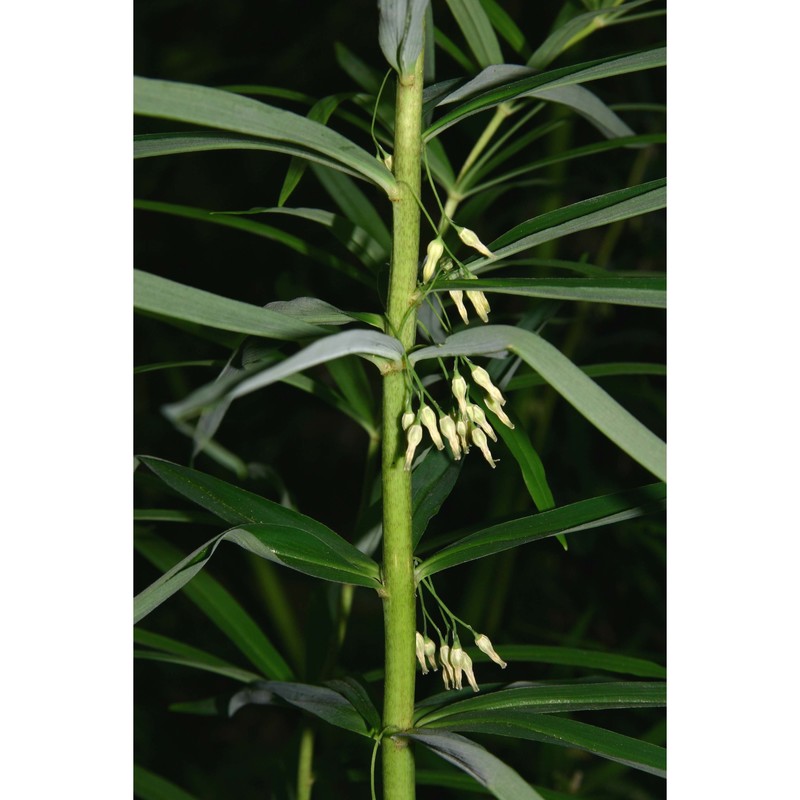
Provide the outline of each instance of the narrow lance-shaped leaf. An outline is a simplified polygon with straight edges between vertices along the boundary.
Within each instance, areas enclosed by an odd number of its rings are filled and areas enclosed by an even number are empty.
[[[194,288],[151,274],[134,270],[134,306],[141,311],[224,330],[276,339],[291,340],[320,336],[326,333],[325,329],[277,312]]]
[[[339,94],[322,98],[313,105],[307,114],[307,118],[321,124],[325,125],[340,103],[354,95],[348,94]],[[291,161],[279,195],[278,206],[283,206],[289,198],[303,176],[308,162],[301,158],[293,157]]]
[[[641,277],[573,278],[533,278],[483,279],[478,281],[455,280],[438,282],[431,291],[473,290],[522,296],[656,308],[666,308],[666,278],[659,276]]]
[[[542,796],[521,778],[516,771],[478,744],[462,736],[451,732],[427,730],[416,730],[405,735],[409,738],[426,746],[436,754],[465,772],[485,787],[499,800],[542,800]]]
[[[154,650],[143,650],[135,651],[134,657],[158,659],[164,656],[163,660],[197,669],[203,669],[225,675],[245,683],[262,679],[261,675],[235,666],[224,660],[205,651],[168,637],[137,627],[134,630],[134,642],[139,645],[145,646]]]
[[[282,680],[293,678],[291,669],[261,629],[230,593],[208,573],[200,573],[192,583],[185,587],[185,594],[237,647],[265,677]],[[160,570],[166,570],[183,556],[182,552],[167,542],[154,537],[138,535],[134,540],[135,549]]]
[[[133,780],[134,795],[141,800],[196,800],[195,796],[187,792],[171,782],[134,763]]]
[[[526,517],[499,524],[468,536],[445,548],[424,561],[417,568],[418,580],[454,566],[561,533],[573,533],[640,516],[663,508],[667,487],[662,483],[645,486],[635,490],[603,496],[581,501]]]
[[[510,709],[465,714],[435,722],[421,730],[431,733],[457,730],[485,734],[491,734],[537,741],[579,749],[661,777],[666,777],[666,751],[662,747],[598,727],[552,714],[536,714]]]
[[[666,480],[666,444],[643,425],[555,347],[535,333],[508,326],[487,326],[481,328],[457,333],[449,337],[444,344],[425,347],[411,354],[409,359],[413,365],[422,359],[461,355],[496,354],[504,350],[511,351],[523,359],[575,408],[603,433],[639,463],[662,480]]]
[[[382,51],[389,64],[402,76],[412,73],[416,62],[424,47],[424,23],[429,0],[379,0],[380,19],[379,24],[379,43]]]
[[[273,226],[254,221],[229,212],[216,212],[199,208],[155,201],[134,200],[134,208],[141,210],[158,212],[230,228],[277,242],[319,263],[337,270],[351,278],[364,284],[373,285],[374,279],[362,270],[354,266],[326,250],[310,244],[304,239]],[[335,235],[339,233],[347,246],[351,237],[345,238],[341,223],[337,226],[333,215],[326,219],[313,219],[332,229]],[[253,209],[251,214],[272,209]],[[356,234],[351,230],[352,237]]]
[[[571,108],[597,128],[605,137],[629,137],[635,132],[594,93],[579,85],[572,85],[530,90],[524,96],[557,103]],[[498,64],[483,70],[480,74],[440,100],[438,106],[462,101],[487,90],[535,75],[534,70],[517,65]]]
[[[236,693],[228,702],[228,713],[230,717],[247,704],[270,705],[274,703],[275,696],[336,726],[364,736],[369,736],[369,725],[353,705],[346,697],[330,688],[306,684],[274,681],[260,681]]]
[[[658,48],[620,57],[612,57],[561,68],[525,78],[517,79],[486,91],[462,104],[432,123],[424,133],[423,137],[426,141],[438,135],[452,125],[474,114],[512,100],[556,89],[623,74],[665,66],[666,60],[666,48]]]
[[[317,577],[372,587],[377,586],[378,568],[374,561],[318,521],[196,470],[147,456],[140,456],[139,460],[153,471],[169,486],[228,522],[238,526],[215,537],[176,565],[137,598],[137,620],[141,618],[183,586],[201,570],[222,540],[232,541],[260,556]]]
[[[379,572],[377,564],[343,539],[320,524],[312,531],[279,525],[251,523],[228,530],[214,538],[187,556],[149,587],[136,596],[134,603],[134,623],[139,621],[190,581],[206,564],[222,541],[230,541],[259,556],[315,577],[330,581],[360,585],[377,589],[379,585]]]
[[[511,709],[534,714],[631,708],[662,707],[666,706],[666,684],[662,682],[642,682],[608,682],[585,684],[567,684],[515,685],[509,688],[485,693],[447,704],[436,709],[423,712],[416,720],[415,725],[422,728],[436,722],[460,718],[462,714],[492,712]]]
[[[493,254],[491,259],[481,256],[469,262],[468,266],[475,274],[484,271],[491,264],[493,268],[499,267],[502,260],[543,243],[585,230],[591,229],[662,209],[666,206],[666,180],[660,179],[590,198],[554,211],[546,213],[521,223],[496,239],[488,246]]]
[[[585,13],[574,16],[565,23],[554,30],[532,55],[528,61],[528,66],[538,70],[544,69],[564,51],[593,31],[602,28],[607,21],[618,18],[633,9],[652,0],[639,0],[622,5],[594,9]]]
[[[197,390],[184,400],[167,407],[165,411],[170,418],[177,419],[189,416],[223,398],[230,400],[243,396],[310,367],[350,354],[376,356],[383,360],[398,361],[403,353],[402,345],[394,338],[376,331],[362,330],[353,330],[324,337],[276,365],[231,384],[223,382],[209,384]]]
[[[586,669],[642,677],[666,679],[666,669],[661,665],[645,659],[614,653],[573,648],[541,645],[497,644],[496,649],[501,652],[510,663],[539,663],[581,667]],[[488,661],[489,657],[482,653],[474,653],[475,662]]]
[[[494,64],[500,64],[503,60],[502,52],[489,18],[478,0],[447,0],[448,6],[481,68]]]
[[[208,126],[268,140],[296,145],[321,154],[332,163],[336,163],[381,187],[390,198],[396,196],[397,186],[394,177],[385,166],[364,150],[345,137],[312,120],[258,101],[214,88],[136,77],[134,91],[134,111],[139,114]]]

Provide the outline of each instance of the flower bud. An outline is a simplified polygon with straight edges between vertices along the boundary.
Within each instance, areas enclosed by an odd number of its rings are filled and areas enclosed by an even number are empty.
[[[451,298],[456,306],[460,316],[465,324],[469,324],[467,310],[464,304],[463,299],[464,292],[461,290],[454,290],[449,292]]]
[[[485,434],[480,428],[474,428],[471,432],[471,439],[479,448],[487,461],[494,470],[495,467],[495,463],[488,447],[488,442]]]
[[[473,669],[473,663],[469,655],[464,651],[462,651],[461,661],[461,665],[468,680],[470,685],[474,692],[479,692],[480,690],[475,677]]]
[[[441,236],[428,244],[427,249],[427,255],[423,266],[422,279],[425,284],[433,278],[437,264],[444,251],[444,248]]]
[[[431,407],[426,405],[421,407],[419,414],[420,421],[428,431],[437,449],[444,450],[444,444],[438,429],[437,424],[436,415]]]
[[[433,671],[438,671],[435,655],[436,651],[436,645],[430,637],[425,637],[423,641],[424,647],[424,652]]]
[[[472,422],[480,427],[489,438],[496,442],[497,438],[495,431],[494,431],[486,418],[485,414],[480,406],[473,404],[469,404],[467,407],[468,416]]]
[[[387,169],[391,172],[393,172],[393,158],[392,154],[387,153],[382,160]]]
[[[458,232],[459,238],[468,246],[475,249],[483,255],[488,257],[492,257],[492,253],[480,240],[474,231],[466,228],[460,228]]]
[[[476,636],[475,641],[476,646],[494,662],[504,669],[507,667],[507,663],[498,655],[494,649],[489,637],[484,634],[480,634]]]
[[[418,423],[413,423],[407,431],[407,447],[404,468],[406,471],[410,471],[415,451],[422,439],[422,426]]]
[[[425,661],[425,648],[423,636],[420,632],[416,632],[415,640],[416,646],[416,656],[421,666],[423,676],[429,673]]]
[[[412,425],[415,419],[415,414],[409,410],[408,412],[404,413],[401,419],[402,429],[405,431]]]
[[[511,429],[514,429],[514,425],[504,411],[499,403],[497,403],[495,399],[490,397],[485,400],[487,408],[501,420],[501,422]]]
[[[461,447],[454,420],[450,416],[442,415],[439,420],[439,426],[442,433],[447,440],[454,459],[457,461],[461,459]]]
[[[467,415],[467,407],[466,398],[468,387],[464,378],[458,373],[456,373],[451,384],[452,392],[457,401],[460,413],[463,415]]]
[[[470,301],[479,317],[485,323],[489,323],[488,314],[491,310],[487,299],[485,295],[482,291],[468,290],[466,291],[467,299]]]
[[[488,372],[483,367],[472,367],[471,373],[473,380],[487,392],[489,396],[495,400],[501,406],[507,403],[501,392],[492,382]]]

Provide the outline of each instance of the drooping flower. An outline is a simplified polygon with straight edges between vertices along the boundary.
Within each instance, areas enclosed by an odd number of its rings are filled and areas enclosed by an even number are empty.
[[[475,232],[466,228],[460,228],[458,231],[459,238],[468,246],[475,249],[483,255],[488,257],[492,257],[492,253],[480,240]]]
[[[469,321],[466,307],[463,301],[464,292],[461,290],[453,290],[449,292],[451,298],[456,306],[460,316],[465,324],[469,324]]]
[[[430,637],[424,637],[423,643],[424,645],[424,652],[433,671],[438,671],[435,655],[436,651],[436,645]]]
[[[460,414],[464,417],[467,413],[467,406],[466,399],[468,388],[466,381],[460,374],[456,373],[451,383],[452,392],[457,401]]]
[[[439,237],[430,242],[427,247],[427,255],[423,266],[422,279],[424,283],[428,283],[433,277],[439,260],[444,252],[443,240]]]
[[[432,408],[424,404],[420,409],[419,414],[419,418],[421,423],[428,431],[437,449],[444,450],[444,444],[438,429],[436,416]]]
[[[456,429],[462,449],[465,454],[469,452],[468,428],[464,418],[459,418],[456,423]]]
[[[464,656],[466,655],[461,647],[457,637],[451,650],[450,649],[449,662],[453,671],[453,680],[455,688],[459,690],[462,688],[462,674],[464,666]]]
[[[489,373],[482,367],[478,366],[472,368],[471,373],[473,380],[487,392],[490,398],[494,399],[501,406],[507,403],[501,392],[492,382]]]
[[[475,639],[476,646],[494,662],[504,669],[507,667],[507,662],[504,661],[494,649],[491,640],[484,634],[478,634]]]
[[[496,442],[497,438],[496,434],[487,420],[482,408],[475,404],[470,404],[467,408],[468,415],[471,421],[480,427],[489,438]]]
[[[486,399],[486,405],[489,410],[499,418],[501,422],[511,429],[514,429],[514,425],[510,419],[506,414],[499,403],[492,397]]]
[[[496,465],[488,446],[487,438],[484,432],[479,428],[473,428],[471,432],[471,438],[474,444],[478,446],[482,453],[485,459],[490,465],[494,469]]]
[[[447,440],[454,460],[458,461],[461,457],[461,449],[455,421],[450,416],[444,415],[439,418],[439,426],[442,433]]]
[[[489,320],[488,315],[491,310],[487,299],[484,293],[478,290],[466,290],[467,299],[470,301],[479,317],[484,323],[488,323]]]
[[[479,692],[480,690],[475,677],[473,669],[473,663],[469,655],[464,651],[462,651],[461,660],[461,665],[468,680],[470,685],[474,692]]]
[[[407,411],[409,412],[404,413],[401,419],[402,429],[405,431],[412,425],[416,417],[412,411]]]
[[[429,673],[425,661],[425,644],[424,639],[421,633],[417,631],[415,636],[416,656],[420,664],[423,676]]]
[[[410,471],[416,449],[422,439],[422,426],[418,423],[414,423],[409,428],[407,432],[407,448],[405,456],[404,470]]]
[[[450,649],[448,645],[444,644],[440,646],[439,657],[439,661],[442,667],[442,676],[446,691],[455,687],[454,673],[450,661]]]

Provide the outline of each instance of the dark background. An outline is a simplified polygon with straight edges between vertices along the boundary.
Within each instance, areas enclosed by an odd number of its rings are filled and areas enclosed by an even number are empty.
[[[552,539],[443,573],[436,586],[455,612],[500,643],[563,644],[636,655],[665,663],[664,521],[651,517],[572,537],[568,554]],[[332,2],[140,0],[135,5],[135,72],[139,75],[218,86],[243,83],[279,86],[318,97],[356,89],[337,61],[333,43],[340,42],[381,73],[385,66],[377,42],[377,9],[374,0]],[[136,661],[135,760],[201,798],[291,797],[302,716],[298,710],[249,706],[230,718],[171,713],[170,704],[224,695],[237,688],[227,679],[155,662]],[[360,496],[367,437],[356,424],[312,397],[281,384],[237,401],[216,438],[251,467],[242,481],[202,455],[195,466],[278,501],[285,489],[297,508],[350,538]],[[309,294],[350,310],[381,311],[379,292],[356,284],[275,243],[213,225],[142,211],[135,214],[135,260],[137,268],[257,305]],[[650,482],[652,478],[545,388],[516,393],[512,403],[542,457],[557,505]],[[266,152],[221,152],[143,160],[135,165],[136,197],[219,210],[275,205],[289,158]],[[545,333],[579,365],[621,360],[665,362],[664,316],[661,311],[564,304]],[[645,798],[664,796],[661,780],[574,751],[530,742],[476,737],[533,783],[584,797]],[[548,188],[513,190],[480,217],[481,238],[488,242],[517,223],[550,208],[623,187],[630,178],[637,152],[616,151],[551,170]],[[496,445],[499,466],[493,474],[478,457],[467,458],[458,484],[423,539],[535,512],[512,456]],[[135,451],[188,464],[191,444],[161,416],[159,408],[212,379],[219,368],[185,368],[137,375],[135,382]],[[368,796],[369,742],[312,721],[317,729],[315,798]],[[135,364],[192,359],[226,360],[231,350],[151,319],[135,318]],[[382,622],[379,601],[369,592],[358,591],[337,674],[364,675],[382,664]],[[245,667],[244,659],[187,599],[177,595],[148,618],[143,627],[186,641]],[[253,558],[239,549],[222,547],[209,568],[280,646]],[[608,264],[610,269],[664,270],[664,215],[658,213],[622,225]],[[662,43],[663,20],[659,18],[603,30],[566,53],[554,67]],[[665,380],[639,376],[601,379],[602,386],[659,435],[665,435]],[[325,638],[326,588],[296,572],[282,571],[279,576],[306,634]],[[663,70],[605,80],[590,87],[607,102],[664,103]],[[579,719],[664,743],[663,713],[637,712],[574,715]],[[502,2],[534,47],[544,39],[561,3]],[[539,249],[539,256],[593,260],[609,231],[599,228]],[[150,523],[138,535],[159,535],[187,553],[221,529]],[[596,131],[578,119],[558,136],[536,143],[528,161],[556,149],[597,141]],[[479,115],[442,136],[454,166],[460,164],[486,119]],[[510,664],[503,681],[583,677],[587,671],[539,664]],[[144,507],[188,507],[137,472],[137,503]],[[309,171],[288,205],[336,209]],[[664,113],[639,111],[620,114],[639,133],[664,131]],[[495,294],[492,303],[497,322],[535,304]],[[639,181],[664,176],[664,148],[650,148]],[[321,246],[329,244],[316,226],[287,218],[284,228]],[[457,44],[464,42],[444,3],[434,2],[436,22]],[[463,75],[463,69],[438,50],[437,80]],[[136,558],[136,589],[142,589],[159,574],[145,560]],[[372,150],[368,137],[334,117],[330,124]],[[137,119],[136,131],[175,130],[181,126]],[[418,697],[439,691],[438,675],[419,680]],[[461,797],[460,792],[420,787],[419,797]],[[388,205],[364,183],[359,183],[388,220]],[[304,114],[308,107],[276,99],[266,101]],[[478,674],[480,681],[500,680],[483,664]],[[379,705],[380,680],[367,684]],[[441,766],[422,753],[419,766]],[[343,259],[349,254],[335,242],[329,246]],[[518,61],[503,43],[509,63]],[[314,377],[330,380],[324,367]]]

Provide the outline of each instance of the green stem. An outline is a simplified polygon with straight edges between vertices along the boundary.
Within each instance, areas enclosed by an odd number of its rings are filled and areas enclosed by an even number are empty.
[[[412,538],[411,473],[404,470],[400,419],[405,407],[406,380],[402,371],[394,371],[384,376],[383,399],[383,441],[382,466],[384,550],[383,555],[383,594],[385,633],[385,686],[383,724],[388,734],[382,741],[384,796],[387,800],[413,800],[415,793],[414,761],[408,738],[393,737],[391,733],[412,728],[414,706],[416,605]],[[421,179],[422,54],[413,73],[398,78],[393,165],[399,187],[398,198],[393,200],[393,243],[387,313],[388,325],[407,350],[415,343],[416,318],[413,297],[416,290],[419,255],[420,210],[415,198],[420,195]]]
[[[311,796],[314,779],[313,770],[314,732],[312,728],[306,726],[301,735],[300,748],[298,762],[297,785],[297,800],[310,800]]]

